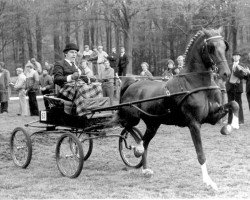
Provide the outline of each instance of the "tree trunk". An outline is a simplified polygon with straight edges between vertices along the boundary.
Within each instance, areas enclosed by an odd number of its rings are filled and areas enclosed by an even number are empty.
[[[126,52],[126,53],[128,57],[129,63],[127,67],[127,72],[128,74],[132,74],[132,57],[133,41],[133,37],[132,33],[133,33],[131,28],[129,27],[128,26],[124,33],[124,45]]]
[[[93,47],[94,44],[95,46],[95,27],[93,22],[91,22],[90,33],[90,41],[91,41],[90,45]]]
[[[27,37],[26,36],[28,48],[29,55],[29,59],[33,58],[34,56],[33,47],[32,40],[32,36],[30,26],[30,22],[28,16],[27,17],[26,31]]]
[[[84,28],[84,45],[89,45],[89,24],[87,21],[86,24]]]
[[[60,29],[59,25],[60,25],[59,23],[55,22],[53,26],[53,35],[54,51],[54,57],[55,61],[60,60],[61,58],[60,40]]]
[[[65,16],[65,22],[64,20],[65,28],[65,42],[66,44],[70,43],[70,11],[69,0],[66,0],[64,1],[66,9]]]
[[[43,62],[42,46],[42,33],[41,20],[39,16],[37,14],[36,17],[36,36],[37,52],[37,61],[41,63]]]

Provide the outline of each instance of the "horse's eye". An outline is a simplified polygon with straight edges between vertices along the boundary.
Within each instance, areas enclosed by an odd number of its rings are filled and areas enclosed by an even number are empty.
[[[215,47],[213,45],[209,45],[207,46],[209,54],[213,54],[215,50]]]

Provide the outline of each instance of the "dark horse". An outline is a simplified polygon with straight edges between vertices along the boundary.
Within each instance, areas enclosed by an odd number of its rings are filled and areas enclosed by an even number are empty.
[[[187,47],[185,54],[185,67],[181,70],[180,74],[175,76],[167,82],[160,82],[148,80],[137,81],[130,78],[125,79],[121,88],[120,99],[120,103],[136,101],[166,95],[167,97],[161,99],[140,103],[135,106],[128,106],[122,107],[117,111],[116,122],[129,129],[138,124],[141,119],[146,123],[146,131],[142,139],[135,148],[137,155],[142,156],[143,164],[143,173],[149,175],[154,172],[147,167],[147,150],[149,143],[156,133],[161,124],[174,125],[189,128],[196,151],[199,162],[201,166],[203,178],[203,182],[217,190],[217,185],[212,181],[207,172],[205,155],[203,150],[200,132],[201,124],[206,123],[214,124],[220,119],[228,113],[233,115],[233,120],[232,124],[224,126],[221,131],[222,134],[227,134],[233,130],[239,128],[238,121],[238,104],[234,101],[221,106],[221,92],[215,83],[213,72],[216,67],[220,76],[225,80],[230,76],[230,70],[224,53],[228,50],[228,44],[220,34],[222,29],[213,29],[207,30],[203,29],[194,36]]]

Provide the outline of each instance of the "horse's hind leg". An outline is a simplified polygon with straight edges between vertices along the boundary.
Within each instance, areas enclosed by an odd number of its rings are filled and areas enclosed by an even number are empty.
[[[197,122],[192,122],[189,126],[189,127],[191,134],[192,138],[196,151],[199,163],[200,163],[202,172],[203,180],[203,182],[207,185],[212,187],[213,189],[218,190],[216,183],[214,183],[208,174],[206,164],[206,160],[202,145],[201,137],[200,135],[200,131],[201,125]]]
[[[142,173],[147,176],[151,176],[153,173],[153,171],[152,170],[148,168],[147,161],[147,151],[149,143],[151,140],[155,135],[160,125],[159,124],[149,125],[147,123],[147,128],[145,133],[143,137],[143,142],[144,152],[142,156],[143,162],[143,166]]]

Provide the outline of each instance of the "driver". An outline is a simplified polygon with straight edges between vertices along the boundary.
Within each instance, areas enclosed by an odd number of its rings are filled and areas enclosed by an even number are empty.
[[[81,74],[81,70],[79,68],[76,64],[76,59],[79,49],[77,45],[73,43],[69,43],[68,45],[67,43],[63,51],[63,52],[65,56],[65,59],[55,63],[53,72],[54,78],[54,83],[60,86],[61,88],[67,83],[77,80]],[[68,100],[59,93],[58,97],[62,98],[66,100]],[[89,80],[85,80],[83,81],[87,81]]]

